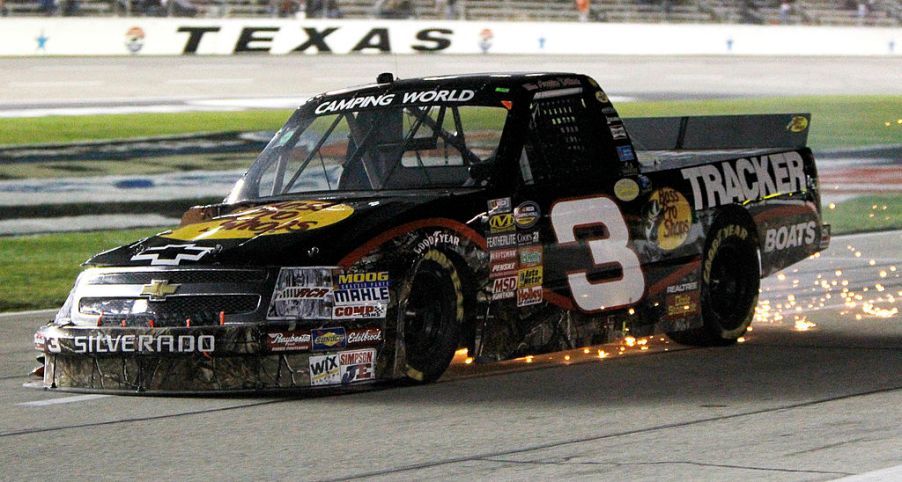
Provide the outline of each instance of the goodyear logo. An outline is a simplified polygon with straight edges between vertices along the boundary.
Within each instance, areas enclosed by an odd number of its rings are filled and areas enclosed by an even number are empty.
[[[506,213],[504,214],[498,214],[494,215],[489,218],[489,225],[492,233],[511,231],[514,227],[514,216],[510,213]]]
[[[518,288],[528,288],[542,285],[543,281],[543,267],[534,267],[532,268],[523,269],[518,272]]]
[[[284,234],[307,231],[335,224],[349,217],[355,211],[351,206],[331,202],[303,200],[305,201],[292,201],[260,206],[215,218],[210,221],[191,224],[176,229],[163,237],[175,239],[194,241],[208,239],[247,239],[259,236]]]

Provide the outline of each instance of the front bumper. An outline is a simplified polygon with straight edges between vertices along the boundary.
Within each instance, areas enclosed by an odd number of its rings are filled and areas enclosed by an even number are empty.
[[[252,392],[351,387],[393,377],[394,350],[384,350],[383,328],[354,328],[338,327],[305,329],[293,324],[256,324],[192,327],[141,328],[131,327],[63,327],[53,324],[42,327],[35,335],[36,348],[44,353],[43,387],[73,391],[128,393],[160,393]]]

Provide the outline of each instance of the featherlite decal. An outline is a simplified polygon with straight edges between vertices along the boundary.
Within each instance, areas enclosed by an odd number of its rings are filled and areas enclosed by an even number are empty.
[[[695,210],[731,203],[763,198],[773,194],[794,192],[804,190],[805,186],[805,176],[802,157],[795,151],[757,157],[741,158],[716,164],[710,164],[687,168],[681,170],[682,177],[691,183]]]

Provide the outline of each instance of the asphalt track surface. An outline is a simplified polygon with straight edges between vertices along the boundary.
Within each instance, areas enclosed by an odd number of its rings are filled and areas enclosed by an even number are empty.
[[[56,474],[75,479],[176,479],[419,480],[428,479],[521,480],[532,479],[639,480],[684,479],[828,480],[880,470],[868,480],[902,479],[902,281],[902,232],[835,238],[831,250],[764,281],[759,320],[742,344],[722,349],[685,348],[658,337],[629,345],[611,345],[481,367],[457,362],[439,384],[417,387],[398,387],[339,396],[274,398],[165,398],[89,396],[23,388],[24,376],[34,365],[31,334],[51,313],[0,316],[0,480],[46,479]],[[613,95],[659,98],[823,94],[902,94],[902,59],[796,58],[448,57],[331,57],[312,58],[0,59],[0,108],[174,104],[207,99],[298,97],[350,84],[369,82],[380,71],[394,71],[403,77],[495,70],[562,70],[590,73]]]
[[[44,479],[52,472],[81,479],[95,478],[351,480],[530,480],[555,479],[636,480],[686,479],[828,480],[890,468],[880,480],[897,480],[902,472],[902,321],[898,311],[902,297],[902,231],[835,238],[830,250],[765,281],[757,321],[743,343],[728,348],[706,349],[681,347],[657,336],[644,344],[594,346],[587,356],[576,350],[568,362],[561,353],[482,367],[457,363],[439,383],[427,386],[397,387],[344,395],[277,398],[186,398],[91,396],[23,388],[24,374],[34,365],[30,334],[49,313],[0,316],[0,479]],[[842,296],[843,287],[855,294]]]
[[[132,58],[58,58],[0,59],[0,109],[31,107],[56,107],[81,104],[106,105],[140,104],[205,99],[261,98],[261,106],[271,105],[271,99],[300,97],[374,81],[379,72],[390,71],[401,77],[429,76],[488,71],[567,71],[591,74],[610,95],[664,98],[746,96],[754,95],[889,94],[902,95],[902,57],[762,57],[700,56],[696,57],[548,56],[458,56],[436,55],[408,56],[279,56]]]

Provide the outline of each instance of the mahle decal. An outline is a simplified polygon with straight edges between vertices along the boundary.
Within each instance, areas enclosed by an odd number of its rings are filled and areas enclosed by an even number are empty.
[[[292,201],[256,207],[216,218],[211,221],[187,225],[176,229],[163,237],[188,241],[195,241],[211,239],[247,239],[259,236],[286,234],[311,230],[335,224],[349,217],[355,211],[351,206],[323,201]]]

